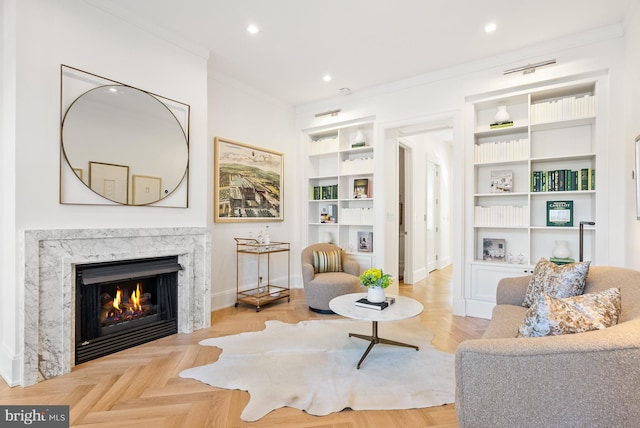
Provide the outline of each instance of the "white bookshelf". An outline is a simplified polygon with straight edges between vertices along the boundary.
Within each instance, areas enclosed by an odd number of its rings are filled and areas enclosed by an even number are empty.
[[[362,270],[372,267],[377,242],[376,241],[374,207],[375,187],[374,156],[374,123],[369,121],[365,121],[336,126],[332,128],[312,131],[307,134],[307,181],[308,195],[306,231],[306,245],[326,241],[329,234],[333,243],[341,247],[359,262]],[[372,234],[373,238],[371,243],[373,251],[360,251],[359,233]],[[367,182],[365,194],[356,194],[357,183]],[[365,146],[355,147],[357,134],[364,135]],[[333,212],[338,215],[326,219],[325,212]]]
[[[602,186],[603,178],[595,174],[594,186],[582,190],[581,183],[569,182],[573,171],[591,170],[597,172],[597,117],[599,96],[597,80],[537,88],[532,90],[484,98],[478,97],[467,103],[468,121],[467,143],[472,151],[469,167],[473,172],[466,191],[468,204],[465,247],[467,304],[471,315],[486,316],[495,302],[495,288],[499,279],[509,276],[520,276],[531,272],[533,267],[541,257],[550,258],[556,240],[568,240],[573,259],[579,260],[579,221],[595,221],[597,226],[586,226],[584,230],[583,258],[597,264],[596,228],[604,227],[597,214],[605,209],[597,198],[598,189]],[[573,226],[547,226],[547,201],[573,201]],[[485,240],[504,242],[504,260],[496,260],[486,256]],[[491,129],[498,106],[505,106],[511,117],[512,125]],[[506,176],[512,180],[509,191],[496,192],[495,177]],[[546,188],[534,187],[533,176],[535,170],[549,179]]]

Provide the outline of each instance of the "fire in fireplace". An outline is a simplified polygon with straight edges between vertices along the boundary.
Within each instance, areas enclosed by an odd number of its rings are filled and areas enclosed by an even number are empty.
[[[177,333],[177,274],[181,268],[175,255],[170,257],[76,265],[76,345],[75,359],[76,365],[84,362],[169,335]]]

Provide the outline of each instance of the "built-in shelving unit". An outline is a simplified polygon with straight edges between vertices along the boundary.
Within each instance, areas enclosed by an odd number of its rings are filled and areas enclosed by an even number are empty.
[[[374,165],[374,124],[370,121],[364,121],[311,132],[307,136],[307,163],[308,196],[306,229],[307,227],[307,244],[329,241],[341,247],[360,262],[361,268],[365,269],[371,266],[375,250],[374,215],[375,182]]]
[[[583,259],[596,262],[596,228],[607,226],[600,223],[597,214],[603,208],[596,197],[603,178],[597,175],[597,128],[598,94],[596,81],[583,81],[578,83],[549,87],[506,95],[475,99],[466,106],[469,117],[467,140],[473,151],[472,162],[473,180],[467,184],[468,220],[465,245],[467,302],[495,302],[495,289],[499,279],[508,276],[518,276],[529,273],[541,257],[551,258],[556,240],[568,241],[574,260],[579,260],[579,225],[581,221],[591,221],[597,224],[584,227]],[[559,222],[547,221],[547,208],[550,201],[570,201],[572,206],[572,224],[558,226]],[[497,125],[496,114],[500,106],[505,106],[512,123]]]

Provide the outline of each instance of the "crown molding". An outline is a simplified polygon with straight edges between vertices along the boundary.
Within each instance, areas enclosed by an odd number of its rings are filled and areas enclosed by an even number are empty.
[[[497,55],[429,72],[410,78],[384,84],[354,92],[349,95],[349,103],[355,101],[412,88],[475,73],[486,70],[508,66],[512,64],[543,56],[552,55],[557,52],[604,41],[624,37],[623,24],[615,24],[586,32],[579,33],[522,48]],[[344,96],[337,96],[295,106],[297,113],[304,113],[322,108],[327,105],[335,106],[347,104]]]
[[[103,12],[111,15],[126,22],[143,31],[159,38],[206,60],[208,60],[211,52],[204,46],[195,41],[186,38],[177,33],[159,25],[148,19],[138,16],[127,9],[113,3],[102,0],[83,0],[88,4],[97,9]]]

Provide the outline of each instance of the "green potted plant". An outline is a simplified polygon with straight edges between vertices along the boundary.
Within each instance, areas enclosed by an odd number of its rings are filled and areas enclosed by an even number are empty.
[[[367,300],[374,303],[383,302],[385,299],[385,294],[384,289],[388,287],[392,282],[391,277],[387,274],[383,273],[382,269],[376,268],[370,268],[361,274],[359,278],[362,285],[368,288],[367,296]]]

